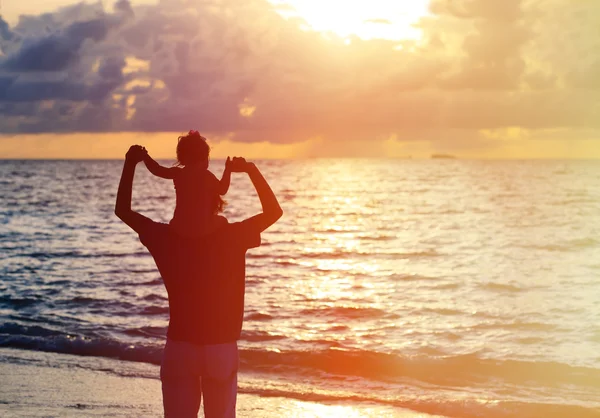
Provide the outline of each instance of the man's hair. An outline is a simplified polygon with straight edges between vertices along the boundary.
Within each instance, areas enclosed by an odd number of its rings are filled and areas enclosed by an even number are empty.
[[[178,165],[183,166],[201,163],[206,163],[207,166],[210,153],[210,148],[205,137],[201,136],[198,131],[192,131],[187,134],[179,137],[176,152]]]

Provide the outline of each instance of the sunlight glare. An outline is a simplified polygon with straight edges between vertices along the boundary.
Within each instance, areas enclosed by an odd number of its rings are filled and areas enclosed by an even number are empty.
[[[282,7],[281,14],[286,17],[299,17],[305,20],[312,30],[326,32],[333,32],[344,38],[353,35],[363,39],[418,40],[421,36],[421,31],[412,25],[418,22],[420,18],[427,15],[429,0],[392,1],[386,0],[356,0],[351,2],[342,0],[270,0],[273,4],[287,7]],[[289,11],[289,5],[295,11]]]
[[[363,407],[359,409],[355,409],[350,405],[333,405],[321,404],[309,402],[297,401],[293,411],[285,411],[290,413],[290,415],[285,415],[292,418],[357,418],[392,417],[391,413],[387,413],[383,408],[373,407]]]

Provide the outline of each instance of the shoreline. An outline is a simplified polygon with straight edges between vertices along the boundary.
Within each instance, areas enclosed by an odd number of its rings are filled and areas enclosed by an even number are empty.
[[[158,366],[104,358],[78,356],[66,354],[32,351],[10,348],[0,348],[0,373],[2,380],[0,387],[0,414],[4,417],[62,417],[101,416],[162,417],[162,399]],[[360,418],[365,417],[433,418],[437,416],[394,407],[363,403],[343,402],[315,402],[275,396],[263,396],[243,392],[238,394],[237,417],[278,418],[282,417],[315,418],[337,417]],[[242,382],[245,375],[240,374]]]

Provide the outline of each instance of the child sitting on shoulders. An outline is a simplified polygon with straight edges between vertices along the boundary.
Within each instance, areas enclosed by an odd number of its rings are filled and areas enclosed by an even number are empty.
[[[218,180],[214,174],[208,170],[210,149],[205,137],[201,136],[198,131],[191,130],[187,135],[179,136],[176,150],[177,160],[177,165],[172,167],[164,167],[154,160],[147,153],[144,159],[145,165],[152,174],[159,177],[173,180],[176,193],[176,207],[170,225],[174,226],[177,233],[186,237],[193,237],[202,235],[202,225],[207,216],[221,212],[225,203],[220,196],[227,193],[230,183],[231,173],[229,156],[227,159],[221,180]],[[203,199],[214,195],[218,196],[218,203],[213,201],[214,205],[206,205]],[[206,208],[215,208],[214,213],[207,213]],[[214,189],[219,193],[207,193]]]

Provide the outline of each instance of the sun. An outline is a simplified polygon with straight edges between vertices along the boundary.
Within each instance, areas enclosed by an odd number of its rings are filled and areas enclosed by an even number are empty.
[[[429,0],[270,0],[274,5],[279,6],[280,13],[287,17],[299,17],[305,20],[312,30],[327,32],[332,32],[344,38],[354,35],[363,39],[418,40],[421,36],[421,31],[413,25],[428,14]]]

